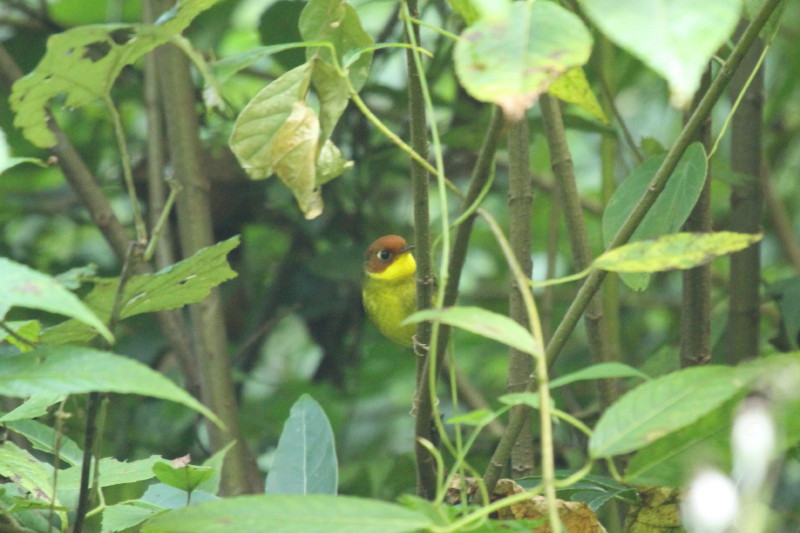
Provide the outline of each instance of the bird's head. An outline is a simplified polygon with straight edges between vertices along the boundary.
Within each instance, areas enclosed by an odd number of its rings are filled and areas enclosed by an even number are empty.
[[[386,235],[374,241],[368,248],[365,254],[364,269],[366,274],[374,279],[391,280],[403,279],[414,275],[416,271],[416,263],[412,253],[413,246],[409,246],[403,237],[395,235]]]

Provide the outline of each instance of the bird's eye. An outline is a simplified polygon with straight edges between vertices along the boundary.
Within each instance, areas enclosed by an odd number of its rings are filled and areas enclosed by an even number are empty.
[[[391,253],[387,250],[382,250],[377,253],[377,257],[381,260],[385,261],[389,259],[391,257]]]

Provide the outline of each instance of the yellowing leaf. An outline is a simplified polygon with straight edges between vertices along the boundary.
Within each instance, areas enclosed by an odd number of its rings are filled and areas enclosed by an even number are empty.
[[[718,232],[716,233],[677,233],[652,240],[640,241],[622,246],[603,254],[593,262],[593,267],[614,272],[631,272],[648,273],[678,269],[690,269],[707,263],[716,257],[729,254],[746,248],[762,238],[762,234],[744,234],[732,232]]]
[[[323,205],[321,193],[316,183],[316,168],[317,144],[320,132],[319,120],[311,108],[302,102],[294,102],[291,114],[276,133],[272,143],[270,156],[274,171],[285,185],[291,190],[306,218],[313,219],[321,214]]]
[[[552,95],[566,102],[575,104],[581,107],[605,124],[609,122],[587,80],[584,72],[582,68],[574,68],[569,70],[553,82],[548,91]]]

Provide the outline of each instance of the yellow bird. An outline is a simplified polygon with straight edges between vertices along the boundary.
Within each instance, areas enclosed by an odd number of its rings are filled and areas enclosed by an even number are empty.
[[[409,246],[402,237],[395,235],[386,235],[374,241],[365,252],[362,292],[363,305],[369,318],[383,335],[394,342],[405,347],[412,347],[416,328],[415,324],[401,325],[402,321],[417,310],[416,295],[416,263],[412,252],[413,246]]]

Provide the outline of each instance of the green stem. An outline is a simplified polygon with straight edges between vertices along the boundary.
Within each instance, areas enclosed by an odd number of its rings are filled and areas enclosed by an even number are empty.
[[[105,101],[113,126],[116,141],[117,141],[123,172],[124,181],[131,204],[137,241],[141,243],[147,242],[147,232],[141,208],[135,188],[130,163],[131,162],[127,147],[126,137],[120,116],[110,96],[106,94]]]

